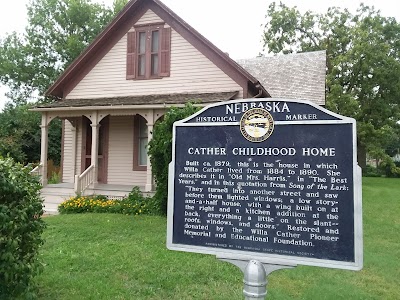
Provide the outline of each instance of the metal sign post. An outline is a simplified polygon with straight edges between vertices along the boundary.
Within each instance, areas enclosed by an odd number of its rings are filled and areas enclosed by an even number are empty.
[[[264,264],[257,260],[252,260],[248,261],[231,259],[228,258],[216,257],[222,261],[228,262],[240,268],[244,275],[243,284],[244,282],[243,294],[245,300],[258,299],[265,299],[267,292],[267,285],[268,283],[267,276],[274,271],[282,269],[293,268],[296,266],[289,266],[269,264]]]

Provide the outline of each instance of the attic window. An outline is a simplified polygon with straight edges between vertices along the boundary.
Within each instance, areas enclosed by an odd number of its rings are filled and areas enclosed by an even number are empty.
[[[163,25],[150,25],[137,27],[134,32],[128,32],[127,39],[127,79],[152,79],[166,77],[170,76],[170,28],[164,28]]]

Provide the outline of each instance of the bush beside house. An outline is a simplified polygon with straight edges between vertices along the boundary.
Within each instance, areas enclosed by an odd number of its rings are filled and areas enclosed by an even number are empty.
[[[157,212],[163,214],[167,214],[168,183],[168,166],[172,159],[172,131],[174,122],[178,121],[190,116],[201,109],[195,106],[191,103],[187,103],[184,108],[171,107],[166,113],[163,120],[155,124],[153,133],[153,137],[149,143],[149,148],[148,153],[150,157],[153,175],[157,186],[155,195],[153,197],[157,207]]]
[[[36,176],[30,176],[30,168],[27,168],[20,164],[14,162],[13,158],[4,158],[0,157],[0,299],[8,299],[31,298],[33,294],[32,280],[39,271],[41,266],[38,259],[38,251],[43,242],[41,235],[45,229],[45,224],[41,217],[43,213],[42,206],[42,200],[39,193],[41,187]]]

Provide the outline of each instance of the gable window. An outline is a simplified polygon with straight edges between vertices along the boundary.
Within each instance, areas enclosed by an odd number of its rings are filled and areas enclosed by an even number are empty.
[[[136,26],[134,32],[128,32],[127,39],[127,79],[153,79],[167,77],[170,75],[170,46],[171,32],[170,28],[164,28],[163,25],[151,25],[147,26]]]

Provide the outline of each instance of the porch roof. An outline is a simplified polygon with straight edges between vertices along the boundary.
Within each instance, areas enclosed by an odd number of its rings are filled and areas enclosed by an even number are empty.
[[[146,109],[146,106],[165,105],[184,104],[191,101],[197,103],[212,103],[222,101],[230,100],[235,98],[240,91],[227,91],[229,92],[205,93],[186,93],[168,94],[133,96],[100,98],[84,99],[66,99],[51,103],[46,103],[38,105],[34,110],[39,110],[51,108],[54,109],[71,108],[75,107],[79,108],[86,107],[107,107],[111,108],[117,106],[126,106],[139,105]]]

